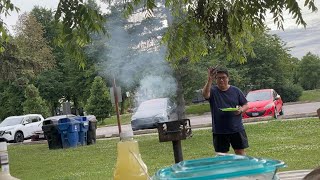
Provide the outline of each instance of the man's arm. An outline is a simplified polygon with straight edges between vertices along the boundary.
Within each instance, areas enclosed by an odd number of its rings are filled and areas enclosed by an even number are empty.
[[[209,79],[203,88],[202,93],[202,94],[205,99],[209,99],[210,97],[210,90],[212,85],[212,81],[209,81]]]
[[[210,92],[212,84],[213,81],[215,76],[216,70],[216,68],[214,68],[210,67],[209,69],[208,67],[208,79],[205,85],[202,90],[202,94],[205,99],[209,99],[210,97]]]

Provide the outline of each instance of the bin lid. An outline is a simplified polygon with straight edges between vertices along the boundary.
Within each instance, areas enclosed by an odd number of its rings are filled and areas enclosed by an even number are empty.
[[[253,176],[263,174],[272,173],[274,174],[279,167],[285,167],[285,163],[281,161],[277,160],[258,158],[248,156],[244,156],[236,155],[228,154],[230,155],[220,155],[215,157],[190,160],[183,161],[166,168],[161,169],[154,174],[154,179],[186,179],[190,180],[197,179],[222,179],[237,178],[247,176]]]

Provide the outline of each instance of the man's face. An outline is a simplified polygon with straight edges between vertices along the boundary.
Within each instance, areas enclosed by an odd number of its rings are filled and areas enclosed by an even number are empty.
[[[227,75],[224,73],[217,73],[216,77],[216,81],[217,85],[220,89],[226,89],[228,86],[229,79]]]

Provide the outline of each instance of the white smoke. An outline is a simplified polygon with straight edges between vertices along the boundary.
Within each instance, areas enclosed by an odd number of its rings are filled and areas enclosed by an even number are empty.
[[[165,59],[166,48],[160,45],[160,40],[166,26],[165,15],[159,10],[154,12],[159,14],[154,17],[159,17],[161,18],[147,20],[145,16],[143,17],[137,13],[135,18],[129,18],[130,21],[124,20],[121,16],[121,12],[117,11],[111,11],[117,14],[111,15],[107,22],[107,29],[110,36],[106,42],[107,49],[102,56],[102,62],[99,66],[102,70],[102,75],[111,79],[115,78],[118,85],[130,91],[135,94],[135,102],[139,104],[141,102],[152,98],[169,97],[175,96],[177,87],[175,78],[172,76],[173,72],[169,64]],[[138,86],[134,93],[131,89]]]
[[[175,94],[177,88],[175,79],[174,78],[170,76],[164,77],[150,75],[145,77],[140,81],[140,85],[136,92],[135,97],[135,101],[137,105],[146,100],[150,99],[166,97],[169,97]]]

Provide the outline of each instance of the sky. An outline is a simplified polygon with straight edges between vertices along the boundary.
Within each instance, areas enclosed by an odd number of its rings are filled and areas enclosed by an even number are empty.
[[[285,18],[284,29],[286,30],[278,30],[273,23],[271,18],[269,17],[266,22],[271,29],[270,33],[279,35],[282,40],[287,43],[287,46],[292,48],[290,52],[294,57],[300,58],[304,56],[307,52],[311,52],[315,54],[320,55],[320,12],[311,13],[311,11],[304,7],[302,7],[304,0],[298,0],[299,4],[302,8],[303,17],[307,24],[307,27],[299,26],[296,25],[294,20],[292,20],[291,15],[284,14],[284,20]],[[13,5],[14,4],[21,9],[19,13],[28,12],[36,5],[43,7],[55,9],[59,1],[60,0],[12,0]],[[18,18],[18,13],[11,13],[11,16],[4,18],[5,23],[6,23],[11,33],[12,33],[12,27],[16,22]],[[320,0],[315,0],[316,5],[320,10]]]

